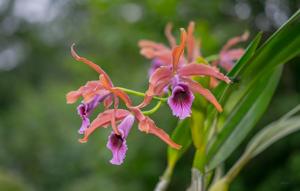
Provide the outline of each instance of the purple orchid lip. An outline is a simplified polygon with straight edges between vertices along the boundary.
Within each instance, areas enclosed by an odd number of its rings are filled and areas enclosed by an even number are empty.
[[[121,165],[123,162],[126,156],[126,153],[128,149],[126,142],[126,140],[133,124],[135,119],[133,115],[128,115],[128,116],[124,118],[122,122],[119,124],[118,129],[120,133],[120,135],[118,135],[113,132],[110,135],[108,139],[107,148],[110,149],[113,155],[112,159],[110,161],[111,164],[117,165]]]
[[[107,93],[103,95],[96,95],[94,98],[94,99],[87,103],[82,103],[77,107],[77,111],[80,116],[82,119],[82,124],[79,130],[78,131],[79,134],[84,134],[85,130],[89,127],[90,123],[89,117],[92,113],[95,108],[108,96],[111,94],[109,93]]]
[[[178,117],[181,119],[183,119],[190,116],[191,112],[191,108],[194,98],[194,96],[187,85],[183,83],[180,82],[173,86],[172,94],[168,99],[168,104],[172,111],[173,115]]]

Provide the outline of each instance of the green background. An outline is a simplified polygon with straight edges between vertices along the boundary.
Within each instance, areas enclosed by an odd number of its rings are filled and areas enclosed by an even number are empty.
[[[187,1],[165,0],[128,1],[114,0],[92,0],[86,1],[70,0],[0,0],[0,190],[61,190],[65,191],[124,190],[152,190],[166,166],[166,145],[155,137],[138,132],[136,124],[128,137],[128,151],[125,163],[121,166],[110,165],[111,152],[105,147],[110,130],[102,129],[96,132],[87,144],[79,144],[77,131],[81,122],[76,112],[76,104],[68,106],[65,102],[65,94],[69,91],[77,88],[89,80],[97,79],[97,74],[84,65],[73,60],[69,52],[70,45],[75,41],[79,53],[101,65],[111,77],[116,85],[143,91],[147,88],[147,72],[150,62],[139,55],[138,40],[144,38],[167,43],[163,33],[165,24],[170,21],[175,25],[174,35],[178,36],[180,27],[186,27],[191,19],[197,22],[196,35],[201,37],[204,57],[217,53],[225,42],[231,37],[242,34],[245,30],[249,30],[252,38],[258,31],[264,31],[264,39],[274,32],[280,25],[300,7],[300,1],[274,0],[263,1],[259,0],[247,1],[243,0],[207,1],[191,0]],[[233,184],[231,190],[293,190],[298,190],[300,185],[300,134],[297,133],[276,144],[250,162]],[[269,108],[254,130],[252,134],[290,109],[300,101],[300,61],[299,56],[286,65],[278,88]],[[190,171],[194,151],[191,148],[178,164],[169,190],[183,190],[190,184]],[[170,133],[176,124],[176,119],[172,116],[168,107],[164,106],[153,117],[158,125]],[[225,164],[227,168],[239,157],[245,145],[247,139]],[[135,104],[142,100],[134,98]]]

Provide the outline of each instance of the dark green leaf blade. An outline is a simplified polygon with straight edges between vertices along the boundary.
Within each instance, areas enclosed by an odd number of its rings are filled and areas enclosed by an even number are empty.
[[[242,99],[232,111],[226,120],[221,132],[217,136],[215,140],[209,150],[207,158],[208,158],[208,165],[209,169],[212,169],[227,158],[242,141],[250,131],[255,125],[262,115],[266,109],[273,95],[279,81],[281,73],[281,67],[274,71],[270,72],[264,76],[255,84],[253,86],[246,96],[242,98]]]
[[[226,87],[221,86],[227,86],[221,83],[219,88],[218,86],[216,90],[217,95],[222,105],[226,108],[231,104],[231,110],[229,110],[229,115],[227,119],[232,119],[232,112],[237,111],[244,99],[249,96],[248,94],[253,91],[252,89],[257,87],[260,83],[265,83],[261,80],[277,66],[286,62],[300,53],[300,9],[283,26],[266,41],[244,65],[241,69],[237,69],[239,77],[242,79],[240,84]],[[240,123],[234,125],[230,125],[226,122],[221,131],[219,136],[211,141],[208,153],[208,160],[210,168],[225,160],[229,155],[225,148],[225,151],[222,143],[226,143],[236,135],[242,136],[238,140],[227,146],[228,151],[232,152],[240,143],[247,134],[255,125],[261,115],[256,116],[255,120],[246,122],[248,115],[239,113],[236,113],[238,117],[233,120],[245,122],[248,126],[246,131],[238,130],[241,128]],[[237,88],[240,90],[236,91],[238,95],[236,100],[230,99],[231,103],[227,103],[231,90]],[[213,115],[214,110],[208,114],[211,116],[206,123],[208,127],[212,124],[212,120],[216,119],[216,111]],[[251,99],[249,103],[245,102],[246,105],[253,104],[258,101]],[[258,95],[260,95],[259,93],[255,96],[259,99]],[[224,117],[226,115],[222,114],[220,115]],[[272,98],[271,94],[268,99]],[[264,107],[267,107],[267,103]]]

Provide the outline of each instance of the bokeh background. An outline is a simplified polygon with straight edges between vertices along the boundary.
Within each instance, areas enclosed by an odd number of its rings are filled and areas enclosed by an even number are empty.
[[[167,43],[163,33],[165,24],[170,21],[174,23],[175,29],[187,26],[190,20],[194,20],[197,24],[196,34],[202,38],[203,54],[207,56],[218,52],[221,47],[230,37],[242,34],[245,30],[249,30],[252,37],[259,31],[264,31],[264,40],[270,35],[300,7],[300,0],[213,0],[209,1],[191,0],[186,1],[172,0],[85,0],[0,0],[0,191],[27,191],[31,190],[52,191],[89,191],[100,190],[119,191],[152,190],[166,166],[166,145],[154,137],[140,133],[135,127],[128,139],[129,148],[125,163],[121,166],[114,166],[109,163],[111,153],[105,147],[110,130],[101,129],[85,144],[79,144],[77,130],[82,122],[76,112],[76,105],[66,105],[65,94],[69,91],[77,88],[88,80],[97,79],[97,74],[86,66],[73,60],[69,52],[70,45],[75,41],[79,53],[98,63],[110,74],[116,85],[144,91],[147,83],[146,79],[149,62],[139,55],[138,39],[145,38]],[[300,190],[300,133],[297,133],[276,144],[251,162],[232,185],[232,190],[259,191]],[[278,117],[300,102],[300,61],[299,56],[286,65],[279,87],[267,112],[252,133]],[[190,184],[190,169],[194,150],[190,149],[177,166],[169,190],[183,190]],[[177,122],[167,107],[163,107],[159,112],[153,116],[159,126],[171,132]],[[225,164],[227,168],[239,157],[245,145],[246,140]],[[173,32],[178,36],[179,30]],[[141,101],[135,98],[135,102]]]

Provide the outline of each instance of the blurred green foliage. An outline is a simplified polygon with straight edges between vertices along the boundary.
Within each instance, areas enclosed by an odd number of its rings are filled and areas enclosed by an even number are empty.
[[[76,112],[76,105],[65,105],[65,94],[69,91],[75,89],[88,80],[97,79],[97,74],[82,64],[74,61],[69,55],[69,47],[74,41],[77,45],[78,52],[99,64],[110,74],[116,85],[143,91],[146,87],[147,81],[146,76],[149,62],[139,55],[138,40],[143,38],[166,42],[163,33],[166,22],[173,21],[175,28],[174,33],[178,35],[180,27],[186,27],[190,19],[197,22],[196,34],[202,37],[203,55],[215,54],[228,38],[240,34],[245,30],[249,30],[253,36],[260,30],[265,31],[265,38],[269,35],[288,17],[300,7],[299,0],[269,0],[265,1],[227,0],[202,1],[194,0],[185,1],[173,0],[148,0],[144,1],[98,0],[77,1],[67,0],[0,0],[0,146],[0,190],[71,190],[125,190],[152,190],[166,166],[166,145],[154,137],[140,133],[135,127],[128,139],[129,149],[125,163],[121,166],[113,166],[108,162],[112,154],[105,147],[109,131],[102,129],[85,144],[79,144],[77,132],[81,122]],[[300,185],[300,157],[299,152],[300,134],[298,133],[277,144],[252,161],[233,184],[232,190],[297,190]],[[300,59],[296,58],[286,65],[277,93],[263,119],[255,130],[273,120],[290,109],[300,101],[300,64]],[[188,155],[181,159],[176,167],[170,190],[184,190],[189,184],[193,151],[189,150]],[[170,132],[176,125],[176,120],[167,107],[163,107],[159,112],[153,116],[159,126]],[[230,159],[228,164],[234,162],[246,145],[242,146]],[[135,103],[141,99],[134,99]]]

